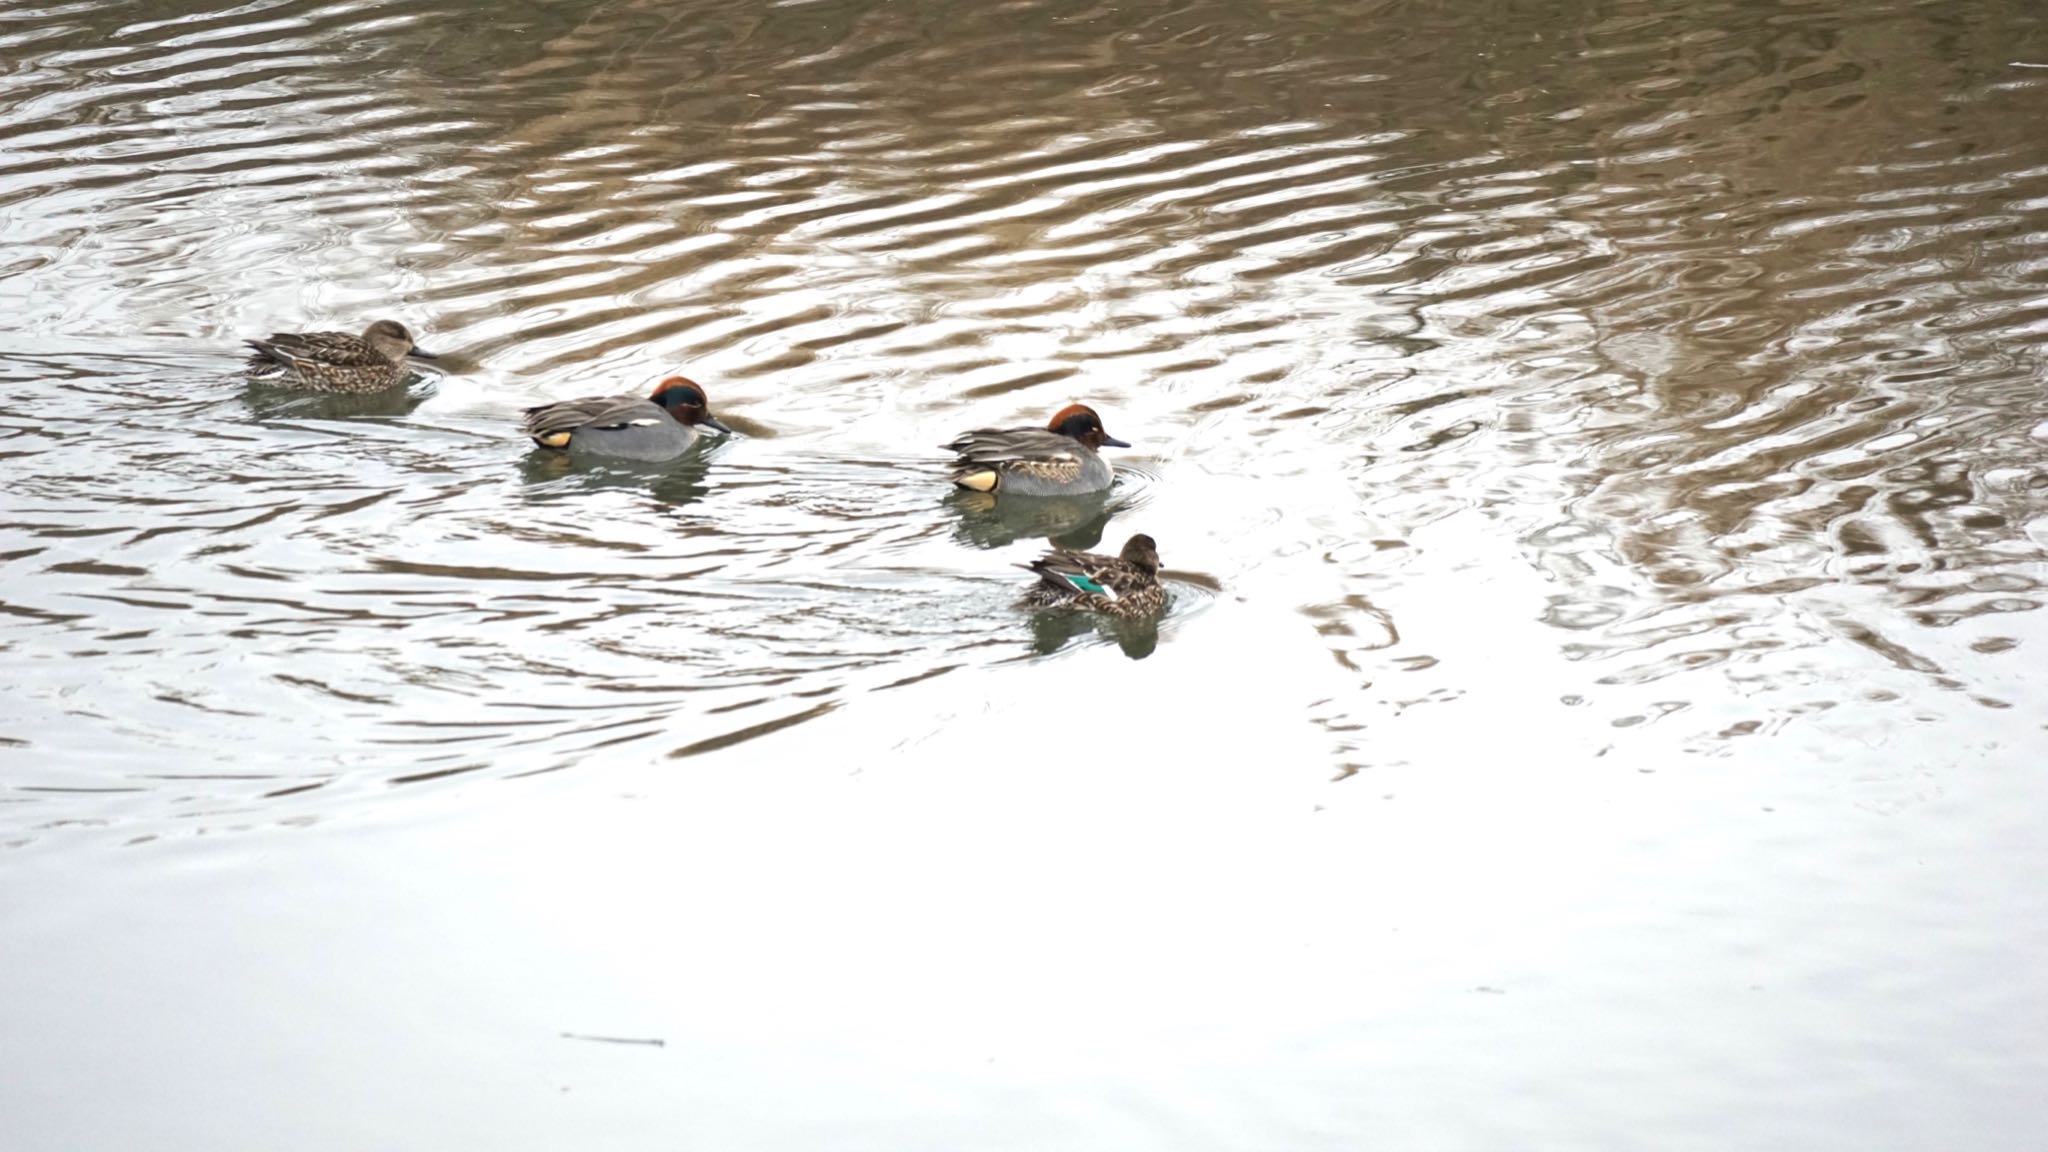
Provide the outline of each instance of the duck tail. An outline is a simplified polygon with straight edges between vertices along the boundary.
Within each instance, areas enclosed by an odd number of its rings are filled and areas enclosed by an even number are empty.
[[[243,342],[251,351],[245,363],[245,373],[259,378],[285,375],[291,364],[289,359],[268,342],[256,340],[248,340]]]

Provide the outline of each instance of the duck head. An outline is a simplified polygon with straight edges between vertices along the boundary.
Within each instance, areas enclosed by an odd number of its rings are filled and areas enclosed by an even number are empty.
[[[1127,541],[1120,553],[1120,559],[1150,575],[1156,576],[1161,566],[1156,544],[1151,536],[1144,534],[1136,534]]]
[[[713,416],[708,409],[708,398],[700,385],[683,377],[672,376],[661,380],[652,393],[652,400],[663,407],[680,423],[686,425],[701,424],[721,432],[730,434],[732,430]]]
[[[381,320],[373,323],[366,328],[362,336],[364,342],[388,359],[396,361],[409,356],[421,359],[437,359],[435,355],[416,346],[410,333],[402,324],[391,320]]]
[[[1130,444],[1112,437],[1107,433],[1099,416],[1089,406],[1074,404],[1058,411],[1048,424],[1048,431],[1071,438],[1089,447],[1098,449],[1107,446],[1129,448]]]

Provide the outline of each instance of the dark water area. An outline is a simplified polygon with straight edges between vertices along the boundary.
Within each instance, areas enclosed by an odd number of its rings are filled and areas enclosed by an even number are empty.
[[[317,3],[0,5],[0,973],[0,1104],[9,1148],[534,1147],[1568,1147],[2033,1148],[2048,1117],[2048,978],[2043,581],[2048,579],[2048,10],[2037,3],[761,3]],[[1132,444],[1106,497],[1036,506],[948,493],[940,444],[967,427],[1032,424],[1079,400]],[[587,467],[528,452],[521,407],[651,384],[687,372],[739,433],[669,466]],[[320,397],[240,380],[240,339],[393,317],[444,358],[394,393]],[[1112,551],[1134,531],[1158,539],[1174,599],[1156,626],[1115,626],[1018,610],[1023,564],[1051,543]]]

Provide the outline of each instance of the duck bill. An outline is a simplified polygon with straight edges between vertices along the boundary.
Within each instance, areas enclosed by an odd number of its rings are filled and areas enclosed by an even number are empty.
[[[734,434],[731,428],[707,412],[702,417],[698,422],[719,432],[730,435]]]
[[[1102,442],[1103,446],[1122,448],[1129,448],[1133,446],[1130,443],[1105,435]]]
[[[439,355],[414,346],[406,355],[410,358],[429,360],[434,360],[439,359]]]

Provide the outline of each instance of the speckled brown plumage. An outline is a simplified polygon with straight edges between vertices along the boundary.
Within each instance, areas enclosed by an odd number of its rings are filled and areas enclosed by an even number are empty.
[[[1149,535],[1132,535],[1117,557],[1061,550],[1052,551],[1026,567],[1039,576],[1039,582],[1026,591],[1022,600],[1029,606],[1075,608],[1122,618],[1152,616],[1164,607],[1167,592],[1157,578],[1160,565],[1156,544]]]
[[[337,332],[277,333],[264,340],[244,341],[251,351],[244,370],[252,379],[272,381],[325,392],[362,393],[381,391],[402,384],[413,372],[407,358],[434,359],[434,355],[416,346],[409,331],[396,321],[382,320],[370,324],[360,336]]]

